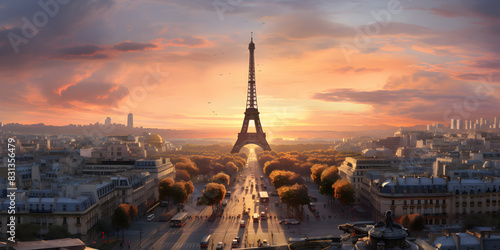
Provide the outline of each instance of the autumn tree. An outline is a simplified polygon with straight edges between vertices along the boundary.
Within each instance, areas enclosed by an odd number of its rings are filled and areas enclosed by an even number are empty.
[[[216,162],[212,164],[211,167],[214,173],[218,173],[223,171],[225,167],[225,166],[220,163]]]
[[[337,167],[333,166],[324,170],[322,174],[321,175],[321,184],[319,189],[320,193],[325,195],[329,195],[333,198],[335,194],[334,192],[333,185],[339,178],[338,170]]]
[[[162,179],[159,184],[159,197],[161,201],[163,201],[167,198],[169,197],[171,188],[175,183],[175,181],[171,178],[164,178],[166,179]]]
[[[133,205],[134,204],[129,204],[129,218],[132,219],[138,214],[138,210],[137,206]]]
[[[226,189],[224,185],[216,183],[208,183],[202,193],[201,200],[202,204],[209,206],[212,206],[212,211],[216,211],[215,207],[219,205],[222,201],[224,198],[226,193]]]
[[[170,196],[174,202],[181,203],[183,203],[187,201],[188,197],[187,192],[186,193],[184,182],[177,182],[172,186],[171,190],[171,194]]]
[[[286,204],[294,209],[295,208],[301,205],[304,205],[309,204],[310,201],[308,195],[308,189],[306,185],[304,184],[296,184],[292,186],[284,186],[278,189],[278,192],[280,199],[281,202]]]
[[[184,190],[185,188],[187,195],[188,193],[188,196],[192,194],[194,191],[194,186],[192,182],[190,181],[186,182],[184,182]]]
[[[187,171],[186,170],[178,169],[180,170],[176,170],[175,176],[175,180],[178,181],[190,181],[191,177]]]
[[[324,170],[328,168],[328,165],[324,164],[314,164],[311,168],[311,178],[313,181],[315,183],[319,185],[320,185],[321,181],[321,174],[322,174]]]
[[[425,227],[425,224],[423,216],[419,214],[412,214],[410,215],[409,216],[409,220],[408,229],[412,232],[418,232],[422,231]]]
[[[197,175],[199,171],[199,170],[195,164],[190,159],[183,157],[180,158],[183,160],[174,164],[176,170],[186,170],[189,174],[192,177]]]
[[[355,201],[355,194],[353,184],[348,181],[344,179],[340,179],[334,183],[332,187],[334,190],[334,197],[338,200],[340,201],[343,206],[347,205],[351,206]]]
[[[276,157],[276,152],[269,151],[265,151],[258,154],[258,161],[259,165],[263,168],[265,164],[266,163],[275,159]],[[274,155],[272,154],[273,152],[274,154]]]
[[[228,186],[230,182],[230,176],[227,174],[221,172],[217,174],[212,177],[211,182],[215,183],[222,184],[225,186]]]
[[[211,164],[212,166],[213,157],[200,155],[195,155],[190,158],[192,162],[194,162],[196,166],[197,166],[199,170],[199,174],[206,175],[207,175],[213,170]]]
[[[122,239],[124,242],[124,231],[125,229],[130,227],[130,210],[129,212],[130,206],[127,204],[120,204],[119,206],[115,208],[114,213],[112,217],[112,223],[113,225],[122,229]]]
[[[238,171],[238,167],[232,162],[228,162],[227,164],[226,162],[225,170],[228,174],[232,176],[236,175]]]
[[[275,170],[291,170],[294,168],[295,164],[299,164],[299,161],[296,159],[287,155],[284,155],[272,161],[265,163],[264,168],[264,170],[263,168],[265,174],[269,175]]]
[[[270,174],[270,178],[272,183],[276,189],[277,189],[283,186],[290,186],[294,184],[302,184],[302,180],[300,176],[294,172],[288,171],[279,170],[275,170]]]

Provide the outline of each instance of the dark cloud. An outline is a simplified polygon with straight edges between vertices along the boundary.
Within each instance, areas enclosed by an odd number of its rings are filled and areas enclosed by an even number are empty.
[[[123,42],[113,45],[113,47],[115,50],[127,52],[130,51],[144,51],[144,50],[157,47],[157,45],[148,43],[144,43],[126,42]]]
[[[94,45],[79,45],[81,46],[76,46],[64,48],[59,50],[60,53],[67,55],[81,56],[84,55],[93,55],[97,52],[104,50],[98,46]]]
[[[117,103],[128,95],[129,92],[127,88],[123,86],[115,84],[103,83],[87,82],[83,81],[78,83],[78,84],[67,87],[66,89],[61,91],[60,98],[56,100],[59,104],[65,105],[63,104],[74,102],[74,101],[79,102],[91,104],[95,104],[107,106],[111,106]]]
[[[499,69],[500,67],[500,59],[495,59],[493,60],[477,60],[473,65],[473,66],[483,68],[495,69]]]
[[[453,110],[454,105],[463,105],[466,99],[474,96],[474,91],[466,92],[460,92],[450,91],[446,94],[439,91],[427,90],[404,89],[400,90],[386,90],[364,91],[352,89],[332,89],[324,92],[314,94],[312,98],[318,100],[330,102],[343,102],[359,104],[366,104],[372,106],[372,112],[376,115],[384,115],[392,117],[402,117],[427,121],[442,121],[450,118],[445,115]],[[466,116],[461,119],[468,119],[480,117],[483,115],[490,115],[496,113],[500,104],[500,100],[490,94],[488,99],[478,101],[478,108],[472,112],[465,112]]]

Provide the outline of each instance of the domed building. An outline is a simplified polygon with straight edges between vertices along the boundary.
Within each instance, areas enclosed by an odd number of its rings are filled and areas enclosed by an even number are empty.
[[[161,136],[156,134],[146,134],[145,137],[144,144],[146,151],[148,155],[154,155],[158,153],[166,152],[166,148],[163,140]]]
[[[149,135],[146,141],[146,143],[152,145],[150,146],[158,147],[162,147],[163,145],[163,141],[160,135],[154,134],[153,135]]]

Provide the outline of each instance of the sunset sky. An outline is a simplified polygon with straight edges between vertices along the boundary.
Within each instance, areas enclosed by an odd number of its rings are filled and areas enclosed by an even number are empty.
[[[500,1],[486,0],[439,1],[299,0],[237,0],[75,1],[47,1],[58,5],[41,6],[35,1],[0,1],[0,122],[41,123],[55,125],[101,123],[109,116],[115,123],[126,123],[127,113],[133,112],[136,126],[178,129],[239,131],[244,115],[248,69],[248,47],[250,32],[254,33],[258,104],[264,131],[301,130],[355,130],[381,128],[387,125],[400,126],[423,125],[436,122],[449,123],[450,118],[472,119],[500,116],[499,90],[500,72]]]

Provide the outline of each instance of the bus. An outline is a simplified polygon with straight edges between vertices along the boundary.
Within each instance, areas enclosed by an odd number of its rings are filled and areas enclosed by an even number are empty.
[[[173,227],[182,227],[183,223],[184,225],[188,217],[188,214],[184,212],[181,213],[179,213],[173,217],[170,221],[170,226]]]
[[[200,243],[200,248],[208,248],[209,246],[210,241],[211,237],[211,235],[206,235],[208,236],[204,236]]]
[[[267,192],[265,191],[261,191],[263,192],[259,192],[260,201],[261,203],[265,203],[265,204],[269,203],[269,197]]]
[[[259,216],[256,212],[253,216],[253,222],[258,222],[259,220]]]

